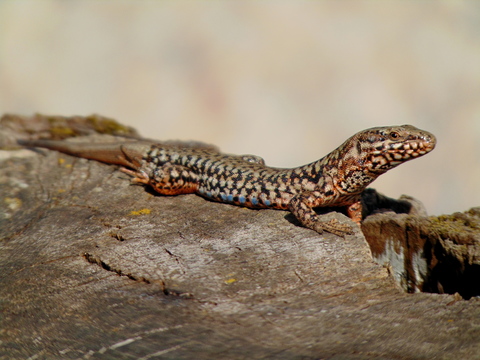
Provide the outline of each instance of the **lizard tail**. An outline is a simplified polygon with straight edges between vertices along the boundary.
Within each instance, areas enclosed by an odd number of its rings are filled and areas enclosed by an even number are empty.
[[[103,163],[121,165],[136,170],[140,167],[143,155],[149,150],[152,144],[145,142],[117,143],[76,143],[53,140],[17,140],[17,143],[26,147],[36,147],[45,148],[74,156],[98,161]]]

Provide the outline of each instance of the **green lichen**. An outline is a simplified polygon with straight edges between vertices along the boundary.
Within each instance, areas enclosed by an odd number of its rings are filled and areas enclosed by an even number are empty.
[[[67,118],[60,116],[47,116],[39,114],[35,115],[40,118],[44,118],[49,124],[48,131],[51,135],[51,139],[63,139],[71,137],[78,135],[78,133],[70,126],[69,126]]]
[[[63,127],[60,126],[50,127],[49,131],[52,136],[52,138],[60,138],[62,139],[75,136],[78,134],[71,128],[65,126]]]
[[[447,238],[451,239],[458,244],[468,244],[474,242],[473,238],[480,233],[480,220],[477,216],[472,216],[467,212],[465,213],[456,213],[448,215],[433,216],[429,217],[429,230],[437,234],[442,238],[446,239]]]
[[[102,134],[117,135],[121,135],[134,134],[134,131],[129,127],[123,125],[112,119],[107,118],[97,115],[93,115],[86,117],[86,122],[91,125],[93,129],[97,132]]]
[[[69,117],[44,115],[40,114],[35,114],[38,118],[46,120],[48,123],[49,131],[53,138],[64,138],[82,135],[87,133],[94,132],[101,134],[114,135],[125,135],[138,136],[135,130],[127,126],[123,125],[112,119],[95,114],[86,117],[76,116]]]

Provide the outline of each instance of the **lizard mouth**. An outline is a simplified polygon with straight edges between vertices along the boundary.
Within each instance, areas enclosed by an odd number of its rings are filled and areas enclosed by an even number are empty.
[[[372,170],[385,171],[397,166],[402,163],[422,156],[432,151],[435,147],[436,143],[436,139],[434,135],[426,132],[425,133],[412,139],[402,140],[404,141],[386,143],[382,148],[376,148],[372,154]]]
[[[392,160],[401,161],[406,161],[426,154],[435,149],[436,141],[432,134],[431,136],[426,139],[417,139],[396,143],[391,143],[386,150],[386,153],[392,155]]]

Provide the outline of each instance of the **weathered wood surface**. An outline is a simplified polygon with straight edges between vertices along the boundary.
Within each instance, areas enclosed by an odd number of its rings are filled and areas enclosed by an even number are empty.
[[[366,218],[362,224],[362,230],[369,244],[373,257],[377,263],[387,265],[396,281],[405,291],[412,292],[425,291],[423,292],[457,294],[466,299],[480,296],[480,206],[464,212],[438,216],[411,215],[419,211],[397,214],[390,212],[377,214]]]
[[[360,230],[344,239],[330,234],[321,235],[299,226],[287,212],[268,210],[251,210],[207,201],[194,195],[171,197],[153,195],[140,186],[130,185],[128,176],[109,166],[48,151],[2,151],[0,162],[0,243],[1,359],[264,359],[478,359],[480,352],[480,299],[465,301],[451,295],[407,294],[397,288],[385,269],[372,261],[369,248]]]

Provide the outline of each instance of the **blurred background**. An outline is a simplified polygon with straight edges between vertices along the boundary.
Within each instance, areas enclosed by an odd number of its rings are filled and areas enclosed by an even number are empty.
[[[145,137],[163,139],[194,139],[216,144],[225,152],[262,155],[269,165],[283,167],[302,165],[321,158],[356,132],[369,127],[407,123],[434,132],[439,142],[431,154],[391,170],[371,185],[392,198],[407,193],[423,201],[430,214],[449,213],[480,205],[480,2],[470,1],[263,1],[88,1],[71,0],[15,1],[1,0],[0,5],[0,113],[68,115],[102,114],[134,127]]]

